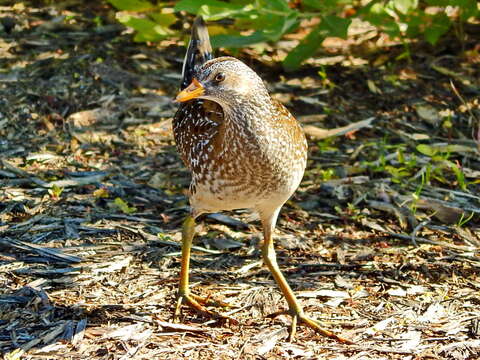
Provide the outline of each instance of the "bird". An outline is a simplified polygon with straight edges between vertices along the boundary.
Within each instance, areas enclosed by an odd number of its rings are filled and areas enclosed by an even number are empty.
[[[236,58],[227,56],[213,58],[207,25],[198,15],[193,22],[190,39],[183,65],[180,90],[175,100],[179,106],[172,123],[175,143],[182,160],[192,175],[189,192],[190,213],[183,222],[180,280],[178,290],[174,319],[178,320],[183,304],[201,313],[220,318],[229,318],[206,308],[210,301],[193,294],[189,288],[190,253],[195,232],[196,219],[203,214],[240,209],[252,209],[258,213],[262,225],[263,241],[261,248],[263,260],[288,303],[288,312],[292,318],[289,334],[290,342],[295,338],[297,325],[303,324],[322,335],[347,344],[351,342],[322,327],[319,322],[306,315],[278,265],[274,248],[273,235],[280,209],[297,189],[303,177],[307,162],[307,141],[302,128],[286,107],[271,97],[261,77],[247,65]]]

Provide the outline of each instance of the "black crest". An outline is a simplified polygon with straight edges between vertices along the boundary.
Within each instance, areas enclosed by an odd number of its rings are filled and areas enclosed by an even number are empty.
[[[192,81],[196,69],[207,61],[213,58],[211,46],[207,27],[202,17],[201,16],[197,16],[192,26],[191,38],[187,50],[183,65],[182,74],[181,90],[187,87]]]

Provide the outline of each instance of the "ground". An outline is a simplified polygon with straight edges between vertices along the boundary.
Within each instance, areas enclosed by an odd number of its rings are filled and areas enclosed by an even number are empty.
[[[354,341],[354,345],[340,344],[300,327],[294,342],[286,342],[289,316],[267,317],[286,305],[259,256],[260,228],[257,218],[247,211],[212,215],[199,222],[192,261],[191,279],[193,292],[228,302],[231,307],[221,310],[239,322],[221,323],[184,309],[180,324],[172,322],[179,271],[181,222],[188,212],[186,190],[190,179],[175,150],[170,123],[177,106],[171,101],[177,91],[184,48],[176,41],[145,45],[132,42],[132,35],[114,21],[109,7],[70,1],[51,6],[33,1],[12,7],[13,3],[0,6],[4,25],[0,45],[0,349],[5,359],[280,359],[289,358],[356,359],[477,359],[480,355],[480,183],[480,166],[478,145],[480,77],[478,38],[462,43],[452,36],[434,49],[413,44],[411,61],[394,59],[404,48],[367,31],[364,41],[331,39],[319,55],[294,73],[285,73],[272,59],[287,51],[292,41],[284,41],[260,54],[244,51],[238,55],[265,78],[273,96],[283,102],[302,123],[309,137],[309,166],[299,190],[283,208],[276,231],[276,247],[279,264],[308,313],[333,332]]]

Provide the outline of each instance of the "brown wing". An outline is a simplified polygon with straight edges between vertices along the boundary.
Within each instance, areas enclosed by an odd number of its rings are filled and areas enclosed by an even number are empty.
[[[305,159],[307,155],[308,146],[304,132],[299,123],[286,107],[280,102],[274,101],[274,105],[275,105],[278,116],[278,125],[284,129],[280,133],[287,137],[286,143],[291,144],[292,148],[292,154],[296,160]]]

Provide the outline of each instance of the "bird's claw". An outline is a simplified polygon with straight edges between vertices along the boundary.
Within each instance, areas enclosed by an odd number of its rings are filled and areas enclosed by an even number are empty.
[[[352,340],[349,340],[337,335],[330,331],[322,328],[319,322],[308,317],[303,313],[297,313],[292,316],[292,322],[289,337],[289,341],[293,340],[295,336],[297,324],[302,324],[312,329],[316,332],[323,336],[328,337],[337,341],[341,343],[348,344],[353,344]]]
[[[189,293],[179,294],[177,298],[176,308],[174,314],[174,320],[176,323],[179,319],[181,312],[181,308],[182,304],[186,305],[203,315],[206,316],[227,321],[237,325],[238,321],[228,316],[212,311],[208,309],[202,305],[211,305],[225,307],[229,307],[230,305],[221,301],[211,300],[209,296],[205,298]]]
[[[303,311],[299,312],[284,310],[282,310],[269,315],[267,317],[274,318],[280,315],[289,314],[293,313],[292,318],[289,334],[288,341],[293,341],[295,337],[297,325],[302,324],[312,329],[319,334],[323,336],[331,338],[341,343],[348,344],[354,344],[352,341],[339,336],[328,330],[323,329],[318,321],[312,319],[305,315]]]

